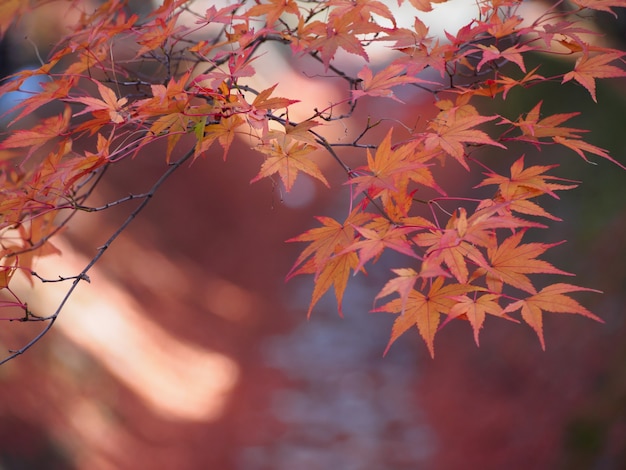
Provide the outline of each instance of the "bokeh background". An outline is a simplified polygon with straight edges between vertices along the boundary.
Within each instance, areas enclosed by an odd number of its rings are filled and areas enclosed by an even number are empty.
[[[437,336],[436,359],[431,359],[416,331],[403,336],[383,359],[393,316],[371,312],[372,298],[397,260],[386,256],[365,275],[355,277],[345,296],[343,318],[338,318],[333,296],[324,297],[308,321],[305,316],[313,284],[310,277],[283,282],[301,247],[283,242],[314,225],[313,215],[345,215],[349,198],[339,175],[331,179],[331,193],[302,176],[290,195],[268,180],[250,185],[262,159],[238,141],[224,163],[220,149],[178,172],[159,192],[150,205],[110,249],[67,306],[51,333],[27,354],[0,368],[0,469],[126,470],[141,469],[327,470],[430,469],[626,469],[626,173],[605,161],[589,166],[571,152],[545,152],[538,158],[525,146],[529,159],[560,163],[559,176],[584,181],[579,189],[562,193],[560,201],[543,200],[564,220],[540,235],[545,242],[569,240],[554,250],[549,260],[566,270],[578,273],[575,283],[605,291],[576,297],[606,321],[600,325],[581,317],[552,314],[545,317],[546,352],[542,351],[532,330],[505,322],[488,321],[478,349],[466,322],[452,322]],[[582,110],[574,126],[589,129],[588,142],[609,150],[618,161],[626,162],[626,81],[612,80],[598,84],[598,106],[579,86],[551,84],[512,94],[505,105],[485,99],[482,108],[514,118],[542,98],[545,114]],[[53,276],[76,274],[125,217],[128,209],[122,206],[94,215],[77,217],[58,243],[65,256],[41,259],[36,271]],[[52,7],[12,28],[0,47],[0,67],[2,76],[36,63],[33,41],[42,51],[63,34],[66,15]],[[163,157],[155,150],[114,168],[95,196],[94,205],[146,190],[163,171]],[[308,90],[303,100],[312,103],[338,92],[324,80],[312,78],[285,64],[278,78],[286,96]],[[625,48],[625,14],[597,16],[588,23],[603,32],[613,47]],[[405,95],[406,107],[384,101],[387,111],[428,118],[429,96]],[[37,325],[2,322],[0,338],[4,350],[35,333]],[[49,309],[61,295],[58,285],[47,285],[31,299],[32,308]],[[446,167],[445,187],[458,190],[472,184],[458,168]],[[456,1],[444,17],[465,22],[462,10],[474,1]],[[564,66],[537,55],[545,75]],[[375,100],[360,115],[379,112]],[[19,97],[0,97],[2,107]],[[130,2],[140,11],[149,2]],[[269,69],[262,79],[273,84]]]

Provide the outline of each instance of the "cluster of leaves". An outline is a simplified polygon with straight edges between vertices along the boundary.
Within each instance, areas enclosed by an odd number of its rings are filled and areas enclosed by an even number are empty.
[[[396,296],[375,310],[397,314],[389,345],[406,331],[416,326],[433,356],[435,335],[444,323],[461,318],[470,321],[476,343],[487,314],[516,322],[515,312],[536,331],[543,348],[543,312],[574,313],[601,320],[568,295],[574,291],[591,290],[560,282],[538,286],[533,274],[570,275],[539,258],[556,244],[525,241],[526,232],[560,219],[540,206],[537,198],[576,187],[575,183],[550,174],[556,165],[528,165],[521,154],[512,155],[511,146],[526,143],[539,149],[563,146],[584,158],[598,156],[623,167],[604,150],[581,139],[584,130],[563,126],[578,113],[544,115],[539,101],[515,119],[481,114],[476,103],[485,97],[506,99],[510,91],[548,82],[578,82],[596,100],[595,79],[624,76],[623,52],[587,42],[588,32],[581,23],[584,14],[626,5],[626,0],[559,0],[538,17],[527,21],[518,14],[522,0],[476,0],[476,18],[444,40],[435,38],[419,16],[445,0],[398,0],[415,9],[413,27],[399,27],[391,5],[375,0],[255,0],[196,11],[191,0],[167,0],[144,19],[128,12],[123,0],[107,0],[92,12],[81,11],[78,22],[38,69],[18,72],[0,86],[0,94],[21,90],[26,79],[39,78],[41,89],[13,108],[8,133],[0,145],[1,168],[0,233],[0,288],[9,294],[3,305],[21,308],[25,315],[11,319],[46,321],[49,329],[63,306],[48,316],[36,315],[11,291],[10,280],[18,270],[35,280],[47,281],[32,271],[32,258],[57,251],[50,240],[77,211],[97,212],[133,199],[143,200],[82,273],[68,279],[76,285],[154,193],[181,163],[212,153],[217,147],[225,159],[238,134],[265,158],[254,180],[278,177],[289,192],[301,172],[329,185],[311,154],[316,151],[331,155],[352,191],[344,219],[319,217],[320,225],[290,240],[307,243],[288,276],[313,274],[314,286],[309,312],[332,286],[340,308],[348,280],[391,248],[405,260],[374,299]],[[276,85],[258,91],[252,84],[266,43],[290,51],[293,62],[308,56],[318,62],[319,73],[345,84],[342,99],[297,121],[290,119],[290,109],[299,100],[275,95]],[[165,172],[148,193],[135,195],[98,207],[87,206],[86,200],[109,167],[157,143],[164,145]],[[449,195],[432,170],[452,160],[470,174],[483,174],[477,188],[494,187],[493,197],[477,198],[467,194]],[[396,94],[400,88],[430,97],[436,117],[413,127],[399,117],[385,115],[385,100],[401,101]],[[348,128],[354,125],[355,111],[363,100],[379,103],[380,116],[373,117],[350,145],[327,137],[324,128],[339,120]],[[540,68],[526,69],[528,53],[575,57],[566,73],[544,77]],[[0,6],[0,35],[12,21],[47,1],[14,1]],[[487,147],[511,159],[509,175],[499,174],[480,159]],[[375,71],[369,63],[370,48],[383,46],[389,50],[387,65]],[[354,76],[342,68],[338,56],[347,52],[364,65]],[[345,162],[343,150],[362,151],[362,165],[351,169]],[[43,106],[58,113],[33,124],[30,119]],[[372,128],[390,125],[384,139],[376,141]],[[92,142],[92,151],[75,150],[79,141]],[[189,145],[182,158],[172,160],[179,147]],[[81,9],[80,2],[67,0],[64,6]],[[416,199],[418,189],[433,198]],[[22,354],[34,341],[10,355]]]

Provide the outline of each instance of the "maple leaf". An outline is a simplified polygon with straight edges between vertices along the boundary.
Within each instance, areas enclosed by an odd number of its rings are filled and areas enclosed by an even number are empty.
[[[374,310],[400,314],[394,322],[390,340],[383,354],[388,352],[391,346],[400,336],[411,328],[416,326],[421,336],[425,341],[431,356],[434,358],[434,338],[440,323],[441,314],[447,314],[456,302],[453,297],[481,289],[480,287],[466,284],[452,284],[444,285],[444,277],[437,277],[431,285],[427,295],[412,288],[406,299],[397,298]]]
[[[412,193],[409,188],[409,183],[413,182],[435,189],[441,194],[447,194],[437,184],[428,166],[424,163],[434,156],[437,152],[423,150],[419,141],[415,140],[394,148],[391,143],[392,130],[390,130],[377,148],[374,157],[367,148],[368,165],[357,168],[350,173],[351,177],[346,183],[354,185],[353,198],[363,192],[367,193],[367,199],[362,200],[364,205],[374,198],[381,198],[384,210],[391,219],[396,220],[407,216],[413,202]]]
[[[310,317],[314,307],[324,294],[329,290],[331,286],[334,287],[335,295],[337,301],[339,317],[343,317],[342,304],[343,297],[350,275],[351,270],[355,270],[358,263],[358,258],[355,252],[348,252],[344,253],[336,253],[332,256],[320,267],[316,266],[314,258],[309,259],[306,263],[291,275],[306,274],[314,274],[314,288],[306,317]]]
[[[553,191],[571,189],[577,187],[577,184],[572,184],[566,185],[554,182],[549,180],[573,182],[572,181],[550,175],[544,174],[550,170],[559,166],[557,165],[536,165],[524,168],[524,154],[510,166],[510,177],[502,176],[492,172],[484,173],[487,177],[479,184],[474,187],[479,187],[497,184],[501,192],[508,195],[514,194],[518,197],[533,197],[542,194],[548,194],[557,199],[560,197]],[[521,195],[518,193],[522,191]]]
[[[559,136],[553,137],[554,142],[565,146],[576,152],[581,158],[590,163],[591,163],[584,154],[584,152],[588,152],[604,158],[621,167],[622,169],[626,169],[626,166],[614,159],[603,149],[580,140],[567,139]]]
[[[282,138],[272,139],[272,141],[257,147],[257,150],[269,156],[262,165],[260,171],[257,176],[252,179],[251,183],[255,182],[265,177],[278,173],[287,191],[291,190],[299,172],[300,171],[316,178],[329,188],[329,185],[316,163],[306,156],[316,148],[308,144],[297,141],[285,134]]]
[[[270,109],[286,108],[290,105],[300,101],[279,97],[270,97],[277,84],[260,92],[255,98],[252,104],[245,102],[240,107],[240,112],[245,113],[247,119],[250,126],[260,131],[260,138],[265,141],[269,131],[269,125],[268,114]],[[316,146],[311,147],[315,148]]]
[[[490,185],[498,185],[498,191],[494,200],[508,203],[508,209],[521,213],[549,218],[553,220],[562,220],[546,211],[538,205],[526,200],[544,194],[548,194],[554,198],[559,199],[555,191],[576,188],[578,184],[561,184],[554,181],[566,181],[572,183],[576,182],[545,174],[549,170],[559,165],[535,166],[524,168],[524,154],[519,159],[514,162],[510,169],[510,177],[502,176],[492,172],[484,174],[488,177],[474,187],[480,187]]]
[[[160,117],[164,114],[168,114],[174,112],[183,112],[189,101],[189,95],[186,90],[186,84],[190,75],[190,71],[181,76],[179,80],[173,78],[168,81],[167,85],[157,84],[151,84],[152,97],[134,102],[134,110],[140,119],[144,119],[155,116]],[[198,76],[195,80],[199,80]]]
[[[62,99],[67,97],[70,91],[77,81],[77,77],[64,77],[60,79],[40,83],[41,91],[21,102],[8,112],[11,112],[17,109],[21,109],[21,113],[8,124],[10,126],[25,116],[30,114],[42,106],[58,99]]]
[[[506,99],[509,92],[512,88],[516,86],[520,86],[524,87],[528,83],[539,80],[545,80],[544,76],[534,73],[538,70],[539,66],[537,66],[526,74],[524,77],[518,80],[511,77],[506,76],[502,76],[494,82],[502,86],[503,99]]]
[[[288,122],[284,124],[284,132],[293,139],[307,143],[313,146],[317,146],[318,144],[315,136],[310,131],[313,127],[320,126],[319,122],[312,120],[308,120],[295,124]],[[271,130],[270,133],[269,138],[273,138],[277,136],[271,135]]]
[[[573,3],[577,5],[582,9],[587,8],[596,10],[603,11],[610,13],[617,18],[617,14],[611,9],[613,8],[626,7],[626,0],[572,0]]]
[[[391,141],[393,129],[390,129],[384,138],[377,147],[374,157],[367,148],[367,155],[368,165],[365,167],[360,167],[355,170],[355,174],[366,170],[370,174],[352,177],[347,183],[355,185],[354,190],[354,196],[367,191],[370,197],[375,197],[384,190],[397,191],[395,183],[400,175],[412,170],[425,167],[424,164],[418,161],[410,161],[409,156],[415,145],[402,146],[393,151]]]
[[[469,171],[469,167],[465,159],[464,143],[487,144],[502,148],[506,147],[490,138],[485,132],[475,129],[480,124],[494,120],[497,116],[480,116],[472,105],[454,106],[450,100],[442,100],[436,104],[442,110],[428,126],[435,133],[426,133],[424,142],[426,150],[440,148],[448,154],[455,158],[463,167]]]
[[[476,68],[479,71],[485,63],[499,59],[503,59],[517,64],[522,71],[526,74],[526,70],[522,56],[522,53],[533,49],[531,47],[517,44],[501,51],[493,45],[485,46],[478,43],[477,47],[482,50],[482,57]]]
[[[307,315],[310,316],[312,309],[326,291],[334,284],[339,314],[342,315],[342,299],[349,276],[350,270],[355,269],[358,263],[358,256],[353,252],[345,252],[345,248],[352,244],[355,238],[355,227],[360,226],[371,218],[370,214],[363,213],[355,209],[349,215],[344,222],[340,223],[329,217],[316,217],[324,226],[315,228],[286,241],[291,242],[311,242],[308,246],[303,250],[291,269],[287,276],[287,280],[297,275],[304,274],[314,274],[315,286]]]
[[[118,99],[114,91],[97,81],[95,81],[102,100],[91,97],[68,98],[64,101],[73,102],[78,102],[87,105],[87,106],[84,110],[74,114],[75,117],[89,112],[93,112],[103,110],[107,112],[111,122],[118,124],[125,122],[124,107],[128,101],[125,97]]]
[[[154,135],[167,135],[167,142],[165,159],[167,164],[170,162],[171,156],[175,146],[180,139],[187,131],[189,121],[189,117],[182,113],[177,113],[173,112],[168,114],[164,114],[154,121],[149,130]],[[200,154],[199,150],[196,154]],[[202,148],[200,144],[200,149]]]
[[[384,226],[374,229],[363,227],[355,227],[355,229],[363,238],[363,239],[350,245],[345,251],[354,251],[359,250],[359,262],[355,269],[355,272],[360,270],[366,262],[374,258],[378,258],[385,248],[389,248],[412,257],[417,257],[411,245],[405,236],[410,232],[415,231],[415,227],[402,227],[391,224],[385,219],[381,217]]]
[[[245,14],[249,17],[253,17],[266,15],[266,27],[271,28],[277,20],[281,17],[283,13],[287,13],[292,14],[300,18],[300,10],[297,4],[294,0],[269,0],[269,3],[258,4],[251,7]]]
[[[206,22],[207,23],[219,23],[227,25],[231,24],[235,19],[243,19],[244,17],[239,15],[235,15],[234,12],[242,6],[243,6],[243,3],[235,3],[237,4],[228,5],[221,8],[219,10],[213,5],[206,10],[205,15],[205,20],[199,20],[196,22],[197,24]]]
[[[573,274],[560,270],[544,260],[536,258],[549,249],[562,243],[545,244],[536,242],[520,244],[526,230],[521,230],[506,239],[497,247],[491,247],[487,249],[488,254],[489,266],[480,266],[473,275],[473,279],[485,274],[488,288],[495,293],[502,292],[503,284],[507,284],[534,295],[537,291],[526,274],[537,273],[556,274],[572,276]]]
[[[543,31],[535,29],[533,32],[543,39],[546,47],[550,49],[554,40],[555,42],[554,36],[557,36],[558,40],[556,40],[559,44],[565,47],[571,52],[580,52],[589,48],[579,35],[583,34],[588,34],[592,32],[585,28],[577,27],[572,23],[568,21],[560,21],[553,23],[542,25]]]
[[[569,72],[563,76],[562,83],[575,80],[588,90],[594,102],[597,102],[595,80],[597,78],[609,78],[622,77],[626,76],[626,72],[620,68],[607,64],[621,58],[626,52],[617,51],[606,49],[603,53],[590,57],[587,52],[577,60],[573,71]]]
[[[70,106],[66,106],[63,114],[44,119],[39,124],[35,125],[30,129],[13,131],[0,145],[0,150],[15,148],[19,148],[30,147],[25,159],[26,160],[38,149],[51,140],[64,135],[68,128],[71,116]]]
[[[395,292],[398,293],[402,302],[402,307],[401,312],[404,312],[409,293],[410,293],[414,286],[416,281],[420,275],[413,268],[400,268],[391,270],[397,276],[394,278],[389,280],[376,296],[375,300],[385,297]]]
[[[360,90],[352,90],[352,99],[355,100],[364,96],[385,97],[390,98],[398,102],[403,103],[393,94],[392,87],[409,83],[435,83],[404,74],[406,67],[400,63],[396,63],[388,66],[374,75],[370,67],[366,65],[361,70],[356,76],[362,81]]]
[[[306,52],[317,51],[320,56],[326,70],[327,70],[339,47],[348,53],[360,56],[369,62],[369,57],[357,35],[364,34],[371,34],[380,32],[382,28],[373,23],[361,23],[354,16],[354,11],[350,14],[329,18],[328,24],[317,20],[305,25],[301,19],[298,29],[298,38],[300,42],[307,45],[303,48]]]
[[[515,15],[503,18],[499,14],[495,14],[490,17],[487,32],[497,39],[506,37],[520,32],[516,29],[523,21],[522,17]],[[500,6],[494,3],[493,5],[494,9]],[[502,5],[503,8],[506,5]]]
[[[143,25],[142,27],[140,36],[136,40],[142,47],[136,52],[136,57],[139,57],[146,53],[158,48],[163,47],[167,40],[173,36],[180,28],[175,28],[177,20],[177,15],[166,22],[163,18],[157,17],[152,23]]]
[[[478,249],[466,239],[468,228],[468,220],[465,208],[461,208],[453,214],[444,230],[435,229],[415,235],[413,241],[419,245],[429,247],[426,252],[425,260],[436,265],[445,264],[456,279],[461,283],[466,283],[469,275],[466,259],[483,266],[486,262]],[[481,237],[474,235],[474,239],[478,241]]]
[[[457,214],[455,213],[448,223],[448,228],[456,227],[463,240],[477,247],[482,247],[486,248],[495,247],[496,243],[495,230],[502,228],[512,229],[523,228],[546,228],[546,225],[515,217],[503,210],[503,204],[496,203],[492,200],[488,200],[489,204],[483,204],[478,206],[473,214],[465,222],[462,220],[464,208],[459,209],[461,220],[455,221]],[[484,259],[473,251],[468,254],[473,263],[480,265],[484,264]]]
[[[603,320],[598,317],[574,300],[564,294],[572,292],[581,291],[602,292],[592,289],[585,288],[563,283],[557,283],[546,287],[527,298],[513,302],[503,309],[503,313],[513,312],[521,309],[522,318],[527,324],[531,326],[538,336],[542,349],[545,350],[545,343],[543,333],[543,312],[564,313],[568,313],[579,314],[603,323]]]
[[[0,266],[0,290],[7,288],[17,268],[17,264],[18,260],[15,256],[13,265],[4,265]]]
[[[287,277],[288,279],[294,276],[294,270],[310,256],[313,255],[315,265],[319,268],[325,264],[335,252],[341,251],[353,243],[355,236],[355,227],[360,226],[367,221],[371,219],[372,216],[354,209],[342,224],[329,217],[315,217],[324,226],[311,229],[296,237],[287,240],[287,242],[310,242],[309,246],[304,249],[294,264]]]
[[[278,84],[274,84],[274,85],[267,89],[260,92],[255,98],[252,104],[254,108],[266,110],[275,109],[286,108],[290,105],[299,102],[299,100],[277,97],[269,98]]]
[[[517,121],[513,122],[504,118],[497,124],[511,124],[521,130],[523,136],[507,139],[527,141],[533,143],[538,143],[540,138],[557,136],[566,137],[576,137],[584,131],[580,129],[565,127],[558,127],[564,122],[580,114],[579,112],[556,114],[540,119],[543,100],[534,106],[532,110],[528,112],[525,118],[520,117]]]
[[[360,22],[366,23],[374,20],[372,15],[377,15],[390,21],[395,28],[396,24],[396,20],[394,15],[388,7],[384,3],[374,0],[329,0],[328,5],[332,7],[331,16],[343,16],[348,14],[358,18]]]
[[[518,323],[518,321],[504,313],[497,300],[500,296],[497,294],[486,293],[482,295],[469,297],[467,295],[451,297],[456,302],[450,309],[446,318],[441,324],[441,328],[454,319],[462,317],[467,319],[472,327],[476,345],[479,346],[479,333],[483,326],[487,314],[502,318]]]
[[[210,124],[205,127],[205,135],[200,147],[197,151],[197,154],[207,151],[213,143],[217,140],[224,150],[223,155],[223,159],[226,160],[229,149],[235,137],[236,129],[244,124],[244,120],[238,115],[232,115],[232,116],[221,118],[218,123]]]
[[[409,0],[412,6],[419,10],[424,12],[428,12],[432,10],[432,3],[443,3],[449,0]],[[399,0],[400,5],[404,0]]]

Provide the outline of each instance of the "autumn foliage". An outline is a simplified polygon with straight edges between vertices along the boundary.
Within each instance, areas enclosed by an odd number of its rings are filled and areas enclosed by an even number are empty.
[[[340,172],[351,195],[342,204],[343,217],[318,216],[316,226],[288,240],[305,244],[288,276],[312,275],[313,289],[308,315],[327,291],[334,290],[340,314],[348,280],[369,270],[384,253],[393,252],[395,265],[381,290],[372,294],[373,310],[395,315],[388,348],[406,331],[416,328],[434,357],[434,340],[442,326],[453,320],[467,320],[477,343],[487,316],[530,325],[544,346],[543,321],[544,313],[571,313],[602,321],[573,298],[572,293],[594,290],[563,282],[568,274],[541,257],[562,241],[536,242],[539,229],[550,240],[550,227],[561,219],[542,206],[542,201],[579,185],[558,174],[557,165],[530,162],[519,148],[540,149],[544,155],[559,147],[592,163],[602,159],[624,169],[624,165],[583,138],[585,131],[569,123],[578,113],[545,113],[542,101],[525,103],[526,110],[514,118],[481,111],[489,101],[509,99],[509,94],[547,83],[580,85],[597,102],[596,79],[625,77],[623,52],[602,45],[586,27],[585,19],[596,10],[612,13],[614,7],[626,6],[626,0],[560,0],[534,18],[521,17],[522,0],[476,0],[476,18],[443,39],[434,38],[420,16],[446,0],[398,0],[412,8],[413,26],[400,26],[394,12],[395,3],[372,0],[255,0],[201,10],[190,0],[166,0],[145,18],[129,12],[122,0],[108,0],[89,12],[77,1],[60,2],[63,8],[79,10],[78,21],[37,69],[18,72],[1,83],[0,95],[20,90],[27,79],[37,78],[41,89],[17,104],[7,116],[9,123],[0,145],[0,238],[2,306],[21,312],[10,320],[44,322],[43,334],[51,327],[64,305],[49,312],[32,312],[10,287],[18,273],[36,282],[69,282],[68,297],[110,245],[176,169],[199,158],[238,158],[228,150],[239,138],[259,154],[260,167],[252,182],[271,177],[290,191],[303,173],[333,191],[328,172]],[[56,253],[54,238],[77,211],[98,212],[133,200],[141,202],[82,272],[68,278],[44,279],[33,271],[33,258]],[[341,87],[343,97],[330,103],[322,96],[305,118],[293,118],[299,96],[281,96],[276,85],[256,90],[253,80],[269,46],[277,48],[295,64],[305,60],[315,63],[315,73]],[[109,167],[153,148],[162,149],[163,175],[149,191],[96,207],[89,205],[89,197]],[[9,1],[0,6],[0,33],[47,1]],[[424,95],[432,108],[432,119],[387,114],[386,102],[395,104],[390,110],[403,109],[404,95]],[[526,66],[530,55],[561,58],[568,69],[556,75]],[[468,181],[478,181],[474,188],[458,194],[441,179],[442,171],[465,171]],[[372,48],[386,49],[385,65],[373,67],[369,61]],[[326,131],[339,122],[353,138],[336,139]],[[366,124],[355,118],[364,102],[372,112]],[[335,165],[321,171],[320,155],[330,158]],[[356,72],[343,65],[346,55],[359,64]],[[55,110],[33,123],[29,118],[46,109]],[[24,353],[41,335],[7,357]],[[345,155],[358,156],[359,165],[349,166]]]

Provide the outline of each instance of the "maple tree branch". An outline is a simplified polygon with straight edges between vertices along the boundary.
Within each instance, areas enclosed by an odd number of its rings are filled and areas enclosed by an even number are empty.
[[[161,186],[187,161],[193,157],[194,153],[193,148],[188,151],[178,160],[170,164],[168,169],[161,175],[146,194],[144,198],[141,202],[128,216],[125,220],[112,234],[103,245],[99,247],[95,255],[83,269],[81,272],[74,276],[66,277],[60,277],[59,280],[47,280],[35,273],[34,275],[43,282],[58,282],[72,280],[72,283],[54,313],[48,316],[35,316],[25,308],[26,315],[24,321],[31,321],[30,317],[37,318],[37,321],[42,321],[47,322],[45,327],[34,337],[30,341],[20,348],[15,350],[9,350],[9,354],[0,360],[0,366],[5,363],[23,354],[31,348],[45,336],[50,330],[69,299],[81,281],[89,282],[88,273],[100,259],[117,238],[123,233],[130,224],[143,210],[149,203]]]

